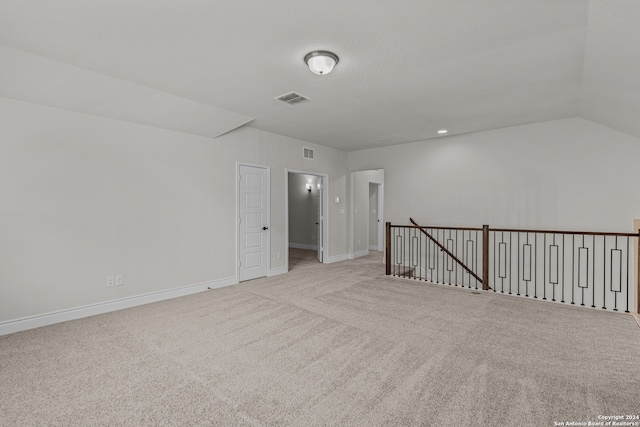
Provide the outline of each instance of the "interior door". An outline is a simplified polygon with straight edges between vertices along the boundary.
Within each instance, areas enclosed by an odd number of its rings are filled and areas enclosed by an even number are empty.
[[[268,268],[268,261],[267,257],[268,251],[268,239],[269,227],[267,202],[268,198],[268,172],[266,168],[244,165],[240,165],[239,190],[239,263],[239,281],[243,281],[267,276]]]
[[[317,258],[319,262],[323,263],[323,250],[324,252],[323,243],[323,203],[323,191],[322,178],[318,176],[317,209],[317,219],[316,223],[318,224],[317,235]]]

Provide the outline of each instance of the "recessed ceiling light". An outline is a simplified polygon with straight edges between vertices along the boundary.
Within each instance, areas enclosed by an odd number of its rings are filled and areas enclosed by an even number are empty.
[[[445,134],[449,131],[445,129],[440,129],[442,130],[438,130],[437,133],[440,134]]]

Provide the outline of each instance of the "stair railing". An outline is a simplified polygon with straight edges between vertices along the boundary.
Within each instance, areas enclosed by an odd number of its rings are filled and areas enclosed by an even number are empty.
[[[640,312],[640,268],[640,233],[594,232],[512,229],[492,229],[487,225],[477,228],[421,226],[410,217],[411,225],[394,225],[386,222],[385,247],[386,274],[431,282],[478,289],[495,292],[608,310],[628,312],[636,297],[635,309]]]
[[[425,227],[420,226],[417,222],[410,218],[410,222],[415,226],[437,246],[450,257],[454,261],[459,265],[466,271],[483,285],[483,290],[489,290],[488,281],[481,278],[459,259],[444,246],[434,238],[431,234],[427,232]]]

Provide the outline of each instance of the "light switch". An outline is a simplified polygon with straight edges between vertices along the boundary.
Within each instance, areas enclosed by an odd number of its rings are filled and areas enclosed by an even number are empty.
[[[340,199],[339,197],[335,197],[335,204],[339,204],[340,200]]]

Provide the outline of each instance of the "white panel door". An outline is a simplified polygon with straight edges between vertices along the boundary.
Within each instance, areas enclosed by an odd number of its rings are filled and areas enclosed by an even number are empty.
[[[267,197],[268,171],[264,168],[244,165],[240,165],[239,198],[239,255],[240,259],[239,282],[266,276],[268,271],[267,246],[269,231]]]

